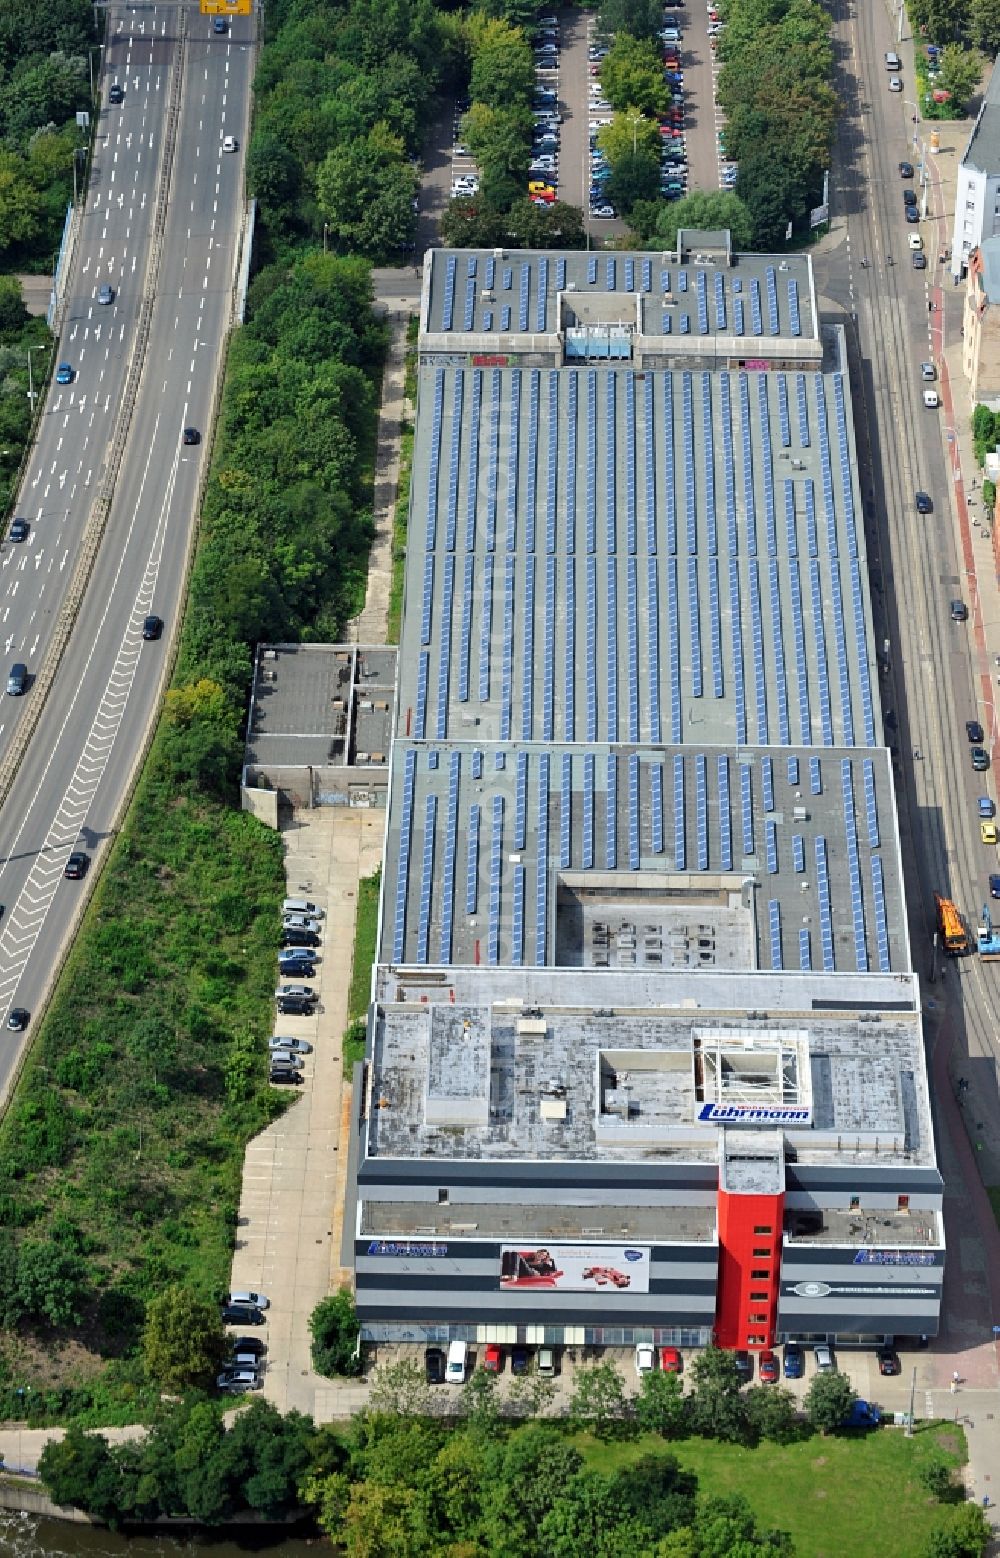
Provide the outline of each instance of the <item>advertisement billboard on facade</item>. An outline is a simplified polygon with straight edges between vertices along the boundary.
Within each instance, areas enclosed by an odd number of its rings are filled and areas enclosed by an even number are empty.
[[[574,1292],[623,1291],[648,1293],[650,1252],[648,1247],[620,1246],[593,1246],[552,1244],[545,1247],[501,1246],[501,1290],[555,1289]]]

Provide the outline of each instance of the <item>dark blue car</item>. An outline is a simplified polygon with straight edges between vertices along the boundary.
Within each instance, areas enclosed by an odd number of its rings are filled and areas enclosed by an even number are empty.
[[[800,1379],[803,1375],[803,1355],[801,1349],[795,1344],[785,1344],[783,1360],[784,1373],[785,1379]]]

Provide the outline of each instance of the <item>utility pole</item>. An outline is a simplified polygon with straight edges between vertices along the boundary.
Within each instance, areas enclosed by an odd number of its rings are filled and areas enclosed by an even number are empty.
[[[911,1381],[910,1400],[908,1417],[904,1435],[908,1438],[913,1438],[913,1428],[915,1405],[916,1373],[917,1373],[915,1365],[911,1373]]]

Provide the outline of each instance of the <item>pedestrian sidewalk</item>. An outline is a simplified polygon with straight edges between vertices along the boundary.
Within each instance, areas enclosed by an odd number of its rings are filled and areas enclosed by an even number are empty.
[[[390,333],[390,342],[383,373],[381,406],[378,419],[373,500],[374,535],[369,557],[365,605],[360,614],[347,625],[347,637],[352,642],[369,645],[386,643],[389,605],[392,582],[394,522],[400,470],[400,440],[404,416],[413,414],[405,399],[405,359],[407,328],[415,306],[408,299],[384,299]]]
[[[343,1088],[342,1036],[346,1027],[359,879],[373,873],[382,860],[384,811],[339,807],[297,811],[284,831],[288,893],[309,897],[325,909],[321,955],[316,981],[320,997],[318,1012],[311,1018],[280,1018],[280,1031],[311,1041],[314,1053],[306,1057],[305,1082],[286,1112],[249,1144],[245,1157],[232,1287],[263,1292],[271,1301],[262,1337],[268,1345],[263,1394],[282,1411],[297,1409],[322,1419],[344,1415],[353,1408],[339,1401],[344,1390],[312,1372],[308,1318],[316,1304],[330,1292],[331,1271],[339,1261],[337,1193],[344,1180],[338,1169],[340,1153],[348,1148],[341,1135]]]

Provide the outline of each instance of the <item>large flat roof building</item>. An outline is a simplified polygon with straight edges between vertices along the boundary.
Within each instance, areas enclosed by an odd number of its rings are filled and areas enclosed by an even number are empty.
[[[680,233],[676,255],[429,252],[425,265],[406,588],[390,781],[379,954],[355,1150],[357,1304],[370,1338],[703,1342],[758,1348],[788,1335],[856,1339],[937,1331],[944,1241],[915,976],[910,967],[891,763],[883,742],[848,374],[842,335],[820,326],[809,259],[732,255],[727,234]]]

